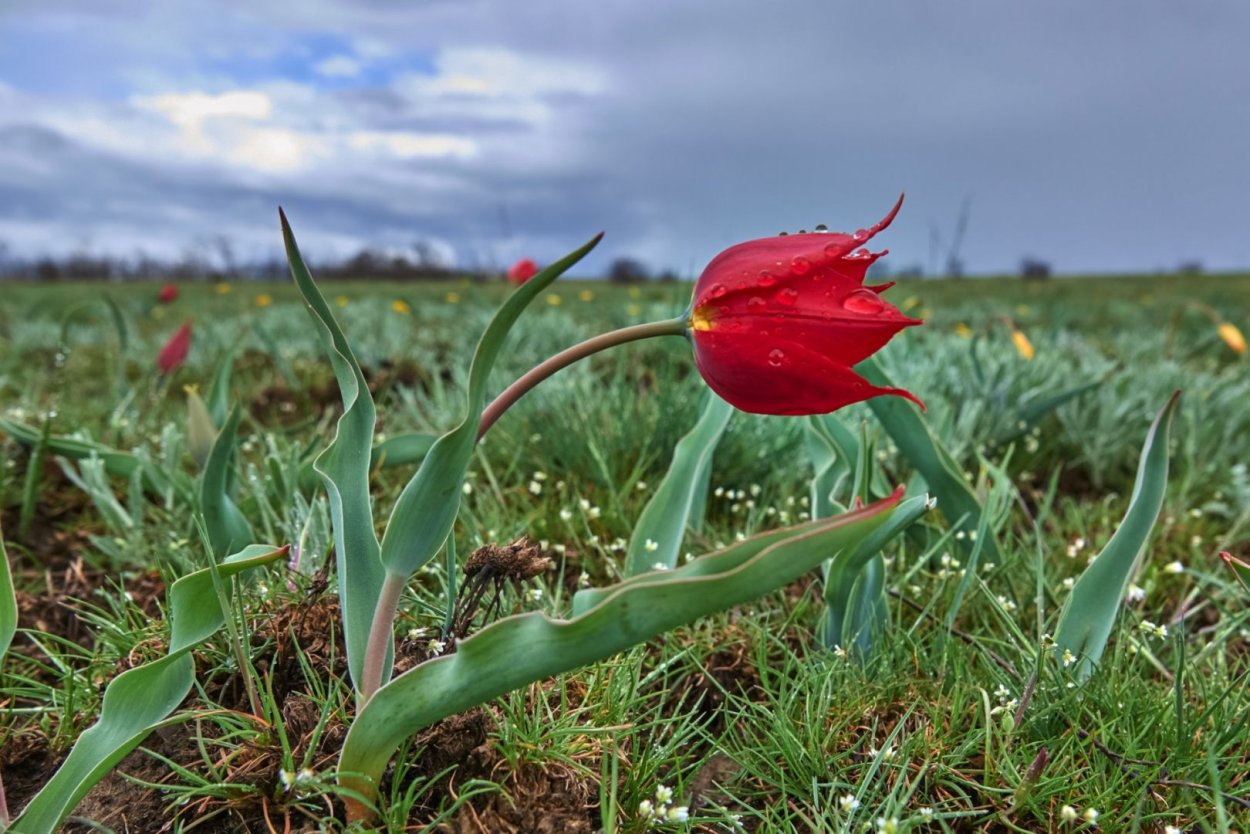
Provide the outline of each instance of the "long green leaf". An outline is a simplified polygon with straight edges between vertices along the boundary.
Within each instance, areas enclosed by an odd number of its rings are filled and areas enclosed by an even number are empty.
[[[1238,581],[1247,592],[1250,592],[1250,564],[1233,556],[1227,552],[1221,552],[1220,556]]]
[[[388,574],[406,578],[435,556],[449,534],[459,509],[462,485],[475,444],[482,411],[484,407],[488,377],[508,333],[526,306],[557,278],[593,249],[601,237],[601,233],[578,249],[544,269],[512,293],[492,319],[476,348],[470,370],[466,413],[461,423],[436,441],[425,456],[418,470],[404,488],[393,509],[382,540],[381,560]]]
[[[950,524],[967,533],[976,533],[985,526],[981,524],[983,510],[972,489],[966,481],[960,468],[941,442],[931,431],[914,406],[901,398],[884,396],[870,399],[866,402],[903,455],[921,475],[927,487],[937,498],[937,507]],[[1003,564],[997,545],[988,529],[984,534],[966,537],[965,551],[970,553],[973,541],[977,543],[984,558],[996,564]],[[874,385],[892,387],[893,383],[872,357],[856,365],[856,370]],[[966,569],[971,573],[976,567],[967,563]]]
[[[200,506],[213,550],[213,559],[219,560],[235,548],[239,547],[252,538],[251,528],[246,518],[230,498],[228,492],[230,468],[233,457],[237,430],[241,416],[241,408],[236,405],[215,438],[202,477],[200,493]]]
[[[1101,658],[1126,592],[1134,567],[1144,551],[1147,540],[1162,507],[1168,476],[1168,446],[1170,429],[1180,394],[1178,390],[1153,421],[1144,445],[1132,494],[1125,517],[1105,547],[1078,579],[1063,609],[1056,634],[1056,650],[1061,658],[1071,656],[1077,664],[1074,673],[1081,682],[1088,679]]]
[[[372,798],[388,761],[406,737],[438,720],[532,682],[583,666],[703,616],[749,601],[792,581],[821,563],[830,553],[853,547],[892,516],[902,491],[887,499],[837,518],[806,525],[744,560],[740,553],[754,548],[748,542],[701,558],[678,569],[640,576],[613,589],[594,608],[571,620],[553,620],[539,612],[513,616],[494,623],[458,645],[456,653],[424,663],[383,686],[363,708],[349,730],[340,759],[340,784],[367,798]]]
[[[57,772],[46,783],[7,830],[13,834],[51,834],[95,784],[142,742],[155,725],[167,717],[184,699],[194,683],[193,648],[214,634],[225,620],[213,583],[213,570],[225,577],[281,559],[288,549],[262,545],[251,545],[216,566],[198,571],[176,581],[170,590],[171,632],[168,652],[165,656],[122,673],[107,686],[98,722],[84,731]]]
[[[385,469],[397,466],[421,462],[437,440],[438,436],[422,433],[410,433],[390,437],[373,447],[371,459],[371,467]]]
[[[826,646],[855,647],[862,659],[871,650],[874,627],[884,605],[884,566],[880,562],[880,554],[883,548],[923,514],[929,505],[927,497],[916,497],[903,502],[887,522],[876,529],[849,554],[828,561],[825,566],[825,594],[826,606],[817,634]]]
[[[650,572],[660,565],[667,569],[677,564],[683,538],[702,485],[705,490],[712,455],[735,409],[709,390],[699,418],[693,429],[677,442],[670,467],[636,522],[627,550],[625,576],[633,576]]]
[[[99,442],[53,435],[47,438],[47,451],[76,461],[94,456],[101,458],[108,474],[117,477],[130,478],[137,469],[141,471],[145,489],[158,496],[162,496],[171,490],[180,498],[190,503],[195,492],[189,480],[178,473],[168,473],[131,453],[120,451]],[[41,429],[0,416],[0,430],[28,448],[32,448],[39,443]]]
[[[336,570],[349,670],[353,682],[359,685],[371,621],[384,577],[379,544],[374,528],[369,492],[370,460],[376,412],[368,387],[349,343],[305,265],[285,215],[280,213],[285,246],[293,278],[314,322],[316,333],[331,361],[345,409],[337,423],[334,439],[312,464],[326,488],[335,542]]]
[[[0,665],[15,635],[18,619],[18,612],[15,591],[10,567],[4,544],[3,531],[0,528]]]

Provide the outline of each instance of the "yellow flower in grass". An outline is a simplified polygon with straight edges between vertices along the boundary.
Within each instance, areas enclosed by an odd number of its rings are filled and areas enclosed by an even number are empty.
[[[973,330],[965,323],[961,322],[956,324],[954,330],[955,334],[961,338],[970,339],[973,335]]]
[[[408,315],[412,312],[410,306],[403,300],[395,299],[391,304],[391,309],[395,312],[404,315]]]
[[[555,293],[551,293],[546,296],[546,300],[549,305],[554,306],[558,306],[562,303],[562,299],[560,295]]]
[[[220,282],[215,285],[216,294],[223,295],[229,294],[232,290],[231,284],[225,282]]]
[[[272,297],[266,293],[260,293],[255,298],[255,305],[260,308],[266,307],[272,305]]]
[[[451,291],[446,293],[445,298],[446,303],[454,304],[461,302],[461,295],[455,291]]]
[[[1222,322],[1218,324],[1217,329],[1220,337],[1231,350],[1240,355],[1245,353],[1247,349],[1247,343],[1245,337],[1239,328],[1229,322]]]
[[[1021,357],[1026,360],[1031,360],[1035,354],[1034,347],[1024,332],[1018,329],[1013,328],[1011,336],[1014,346]]]
[[[593,291],[586,289],[588,290],[582,290],[579,294],[580,299],[584,302],[589,302],[594,299],[594,295]]]

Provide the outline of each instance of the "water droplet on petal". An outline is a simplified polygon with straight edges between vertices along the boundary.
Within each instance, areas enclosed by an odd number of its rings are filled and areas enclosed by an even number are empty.
[[[778,367],[782,365],[786,357],[784,351],[778,348],[774,348],[768,355],[768,361],[771,366]]]
[[[872,290],[858,289],[851,293],[843,300],[842,305],[847,311],[868,315],[880,314],[885,308],[884,302]]]
[[[758,283],[760,287],[765,288],[769,287],[776,283],[777,279],[773,274],[766,270],[760,272],[758,276]]]
[[[781,304],[785,306],[794,306],[797,300],[798,292],[792,288],[783,288],[776,294],[776,300]]]
[[[820,232],[827,232],[828,228],[826,224],[821,223],[815,226],[815,231]]]
[[[797,256],[792,259],[790,267],[791,271],[796,275],[804,275],[811,271],[812,267],[811,262],[806,258],[801,256]]]
[[[785,231],[778,232],[778,236],[788,236],[789,233]]]
[[[808,233],[806,229],[800,229],[798,233],[801,234],[806,234]]]
[[[760,310],[767,305],[765,299],[759,296],[753,296],[748,300],[747,305],[748,309],[754,311]]]
[[[844,256],[846,252],[846,247],[845,243],[830,243],[824,250],[826,257],[830,259],[838,259]]]
[[[864,229],[859,229],[852,236],[855,241],[862,241],[866,240],[869,236],[868,232]]]
[[[728,289],[722,284],[716,284],[711,288],[710,293],[712,298],[720,298],[724,296]]]

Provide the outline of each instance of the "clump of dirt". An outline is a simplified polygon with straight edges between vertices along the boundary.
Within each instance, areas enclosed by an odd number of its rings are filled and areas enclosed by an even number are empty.
[[[439,828],[449,834],[589,834],[596,829],[599,819],[597,802],[598,786],[592,779],[564,764],[548,762],[541,765],[526,763],[502,781],[504,792],[491,795],[485,802],[467,803],[450,823]]]
[[[346,678],[348,673],[340,605],[338,596],[315,591],[299,604],[277,609],[253,631],[253,643],[259,646],[271,641],[274,647],[268,654],[258,659],[255,665],[258,673],[269,678],[276,698],[284,699],[291,693],[308,691],[309,682],[299,656],[301,651],[309,670],[323,680],[333,677]],[[242,681],[235,681],[236,697],[243,698]]]

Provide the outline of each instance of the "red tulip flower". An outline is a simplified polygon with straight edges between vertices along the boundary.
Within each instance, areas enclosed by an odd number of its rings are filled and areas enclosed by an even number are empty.
[[[522,258],[515,262],[507,271],[507,280],[511,283],[518,285],[524,284],[536,274],[538,270],[537,264],[531,258]]]
[[[161,289],[158,295],[158,301],[163,304],[173,303],[178,297],[179,291],[176,285],[172,283],[167,283]]]
[[[191,322],[183,323],[179,330],[174,333],[161,349],[157,357],[157,364],[163,374],[168,374],[181,365],[187,357],[191,341]]]
[[[825,413],[879,395],[898,395],[923,404],[906,390],[874,386],[851,369],[881,348],[902,328],[923,322],[906,316],[879,295],[893,284],[864,286],[867,268],[887,252],[871,253],[861,246],[891,223],[902,204],[902,196],[889,214],[876,225],[850,234],[820,232],[785,235],[746,242],[727,249],[712,260],[696,282],[689,325],[696,363],[705,381],[721,397],[740,410],[760,414],[801,415]]]

